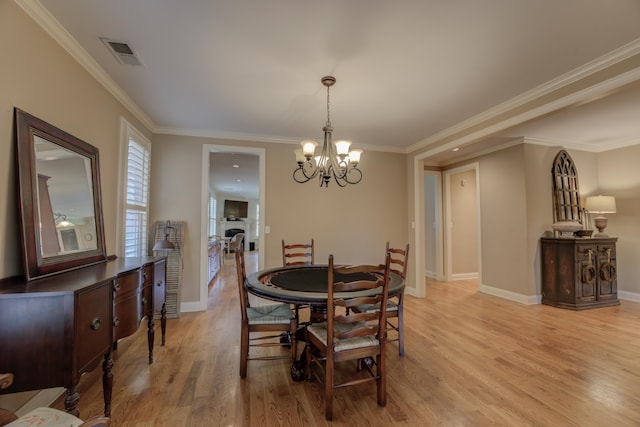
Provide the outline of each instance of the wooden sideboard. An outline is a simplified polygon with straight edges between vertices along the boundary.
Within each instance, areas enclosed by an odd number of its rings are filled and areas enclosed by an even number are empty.
[[[14,382],[10,387],[0,390],[0,394],[59,387],[66,387],[65,409],[70,413],[79,416],[77,386],[82,374],[94,370],[102,360],[105,415],[110,416],[113,379],[111,352],[118,340],[135,332],[144,317],[148,318],[149,363],[153,361],[154,313],[160,312],[163,345],[166,331],[165,288],[166,257],[143,257],[139,258],[119,258],[30,281],[18,277],[0,280],[0,342],[4,343],[0,356],[0,371],[14,374]]]
[[[211,282],[218,272],[221,266],[221,265],[225,243],[224,239],[214,239],[209,241],[208,248],[208,282]]]
[[[541,279],[542,293],[542,304],[577,310],[616,305],[621,304],[617,298],[616,249],[617,238],[595,238],[541,238],[541,259],[542,275]]]

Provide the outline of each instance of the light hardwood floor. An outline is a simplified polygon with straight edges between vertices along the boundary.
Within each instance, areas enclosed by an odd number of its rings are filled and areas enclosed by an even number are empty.
[[[578,312],[539,305],[527,306],[477,292],[473,281],[450,282],[428,282],[426,299],[405,297],[406,356],[398,357],[396,343],[389,343],[387,354],[388,378],[388,404],[378,408],[373,383],[336,390],[333,425],[365,426],[640,426],[640,303],[624,301],[620,306]],[[166,347],[155,346],[155,363],[147,365],[145,326],[134,335],[121,341],[115,354],[112,418],[114,426],[328,426],[324,418],[323,393],[317,383],[291,382],[288,361],[250,361],[247,379],[239,378],[239,306],[234,261],[230,257],[210,288],[207,312],[182,313],[181,318],[168,320]],[[102,412],[101,369],[82,377],[79,387],[81,416],[85,418]],[[248,272],[255,271],[257,256],[247,255]],[[64,403],[60,398],[53,406],[62,409]]]

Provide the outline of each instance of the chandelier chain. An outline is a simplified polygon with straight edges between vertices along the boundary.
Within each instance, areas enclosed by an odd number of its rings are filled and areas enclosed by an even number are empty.
[[[327,86],[327,120],[326,125],[330,127],[331,126],[330,115],[330,86]]]

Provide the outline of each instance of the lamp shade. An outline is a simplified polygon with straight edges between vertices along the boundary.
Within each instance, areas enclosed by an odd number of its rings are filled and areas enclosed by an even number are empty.
[[[171,242],[165,238],[165,239],[159,241],[155,243],[152,249],[153,250],[155,251],[160,250],[170,250],[175,249],[175,245]]]
[[[586,209],[591,213],[603,214],[608,213],[616,213],[616,204],[614,196],[605,196],[599,195],[597,196],[587,197],[586,202]]]

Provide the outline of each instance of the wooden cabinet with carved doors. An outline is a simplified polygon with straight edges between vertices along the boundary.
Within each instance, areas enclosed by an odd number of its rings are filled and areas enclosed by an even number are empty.
[[[542,275],[541,279],[542,293],[542,303],[549,305],[576,310],[617,305],[621,304],[617,297],[616,244],[617,238],[541,238],[541,253]]]

